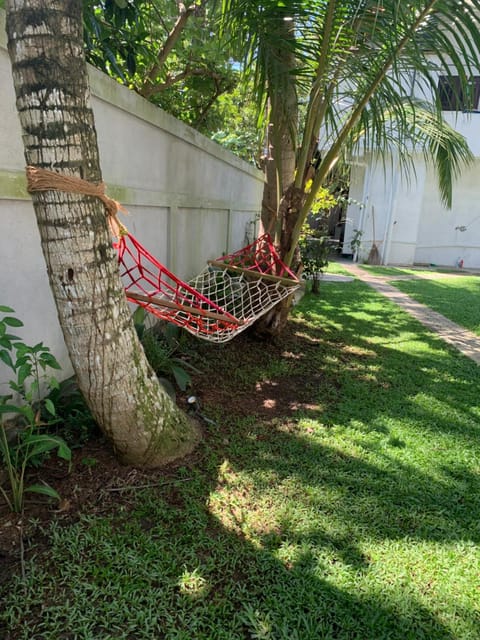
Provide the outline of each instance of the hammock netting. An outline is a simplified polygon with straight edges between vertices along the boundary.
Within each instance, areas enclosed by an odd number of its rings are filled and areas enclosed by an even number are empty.
[[[127,299],[131,302],[140,305],[160,319],[176,324],[199,338],[218,343],[226,342],[245,330],[282,300],[292,294],[299,286],[299,279],[280,259],[268,234],[263,235],[251,244],[238,251],[209,262],[205,269],[196,277],[186,282],[178,278],[155,258],[130,234],[125,233],[115,245],[118,252],[121,277],[125,286]]]
[[[114,245],[118,251],[120,271],[125,287],[128,300],[143,307],[159,318],[179,325],[198,337],[215,342],[226,342],[245,329],[282,300],[292,294],[299,286],[298,278],[280,259],[268,235],[264,235],[243,249],[213,261],[193,280],[184,283],[157,260],[129,233],[117,218],[118,212],[123,209],[117,202],[105,195],[105,184],[91,183],[75,176],[64,175],[38,167],[28,166],[27,171],[28,192],[55,191],[84,194],[99,198],[104,205],[113,234],[121,239]]]

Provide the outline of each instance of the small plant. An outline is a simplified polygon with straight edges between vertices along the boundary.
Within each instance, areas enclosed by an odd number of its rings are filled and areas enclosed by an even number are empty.
[[[324,217],[320,216],[319,218],[313,218],[305,224],[302,230],[302,234],[299,240],[299,244],[303,268],[303,272],[312,279],[312,293],[318,294],[321,275],[328,265],[330,252],[332,248],[332,241],[326,233]],[[311,225],[315,225],[314,229]]]
[[[353,233],[352,237],[350,241],[350,245],[351,251],[355,254],[357,254],[361,245],[362,241],[363,231],[356,228],[354,230],[353,228]]]
[[[0,415],[2,420],[0,431],[0,456],[6,468],[10,489],[10,494],[0,486],[0,491],[12,511],[22,512],[25,491],[43,494],[56,499],[61,498],[53,488],[44,483],[25,486],[26,471],[29,466],[39,466],[47,454],[56,449],[58,456],[70,461],[71,453],[64,440],[57,436],[41,432],[41,428],[55,422],[57,418],[55,406],[49,398],[42,399],[42,391],[57,387],[59,382],[53,377],[48,378],[45,372],[49,369],[61,369],[58,363],[47,347],[40,343],[34,346],[29,346],[21,342],[20,338],[7,332],[12,328],[22,327],[23,323],[15,317],[8,315],[15,312],[9,307],[0,305],[0,312],[4,315],[0,320],[0,358],[11,370],[14,376],[9,383],[9,387],[14,394],[0,395]],[[42,419],[42,410],[49,417],[45,423]],[[13,415],[17,416],[14,422],[7,418]]]
[[[138,307],[133,315],[133,320],[147,358],[155,372],[170,393],[174,396],[174,391],[168,381],[172,378],[181,391],[185,391],[191,384],[191,378],[187,368],[194,372],[199,372],[195,367],[177,355],[179,351],[184,350],[186,337],[179,328],[169,324],[162,328],[145,326],[147,313],[142,307]]]
[[[331,193],[327,187],[320,189],[314,202],[307,220],[303,226],[301,235],[299,241],[299,246],[303,268],[303,272],[312,280],[312,293],[318,294],[321,275],[329,263],[329,257],[333,243],[328,234],[328,227],[329,211],[338,204],[338,197]]]
[[[71,377],[62,381],[51,389],[42,408],[42,419],[48,421],[48,414],[45,404],[47,402],[51,402],[55,408],[58,423],[61,424],[61,430],[63,438],[70,448],[74,448],[82,446],[95,435],[99,433],[98,426],[91,413],[78,386],[75,377]]]

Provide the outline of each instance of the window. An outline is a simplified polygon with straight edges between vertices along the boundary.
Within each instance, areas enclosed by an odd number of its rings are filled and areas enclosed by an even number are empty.
[[[441,106],[443,111],[476,111],[479,109],[480,94],[480,76],[474,76],[465,90],[462,90],[461,84],[459,76],[440,76],[438,87]]]

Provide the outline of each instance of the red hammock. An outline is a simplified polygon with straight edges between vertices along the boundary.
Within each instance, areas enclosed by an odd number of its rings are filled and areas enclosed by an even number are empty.
[[[120,271],[128,300],[143,307],[157,317],[182,327],[198,337],[215,342],[226,342],[252,324],[255,320],[297,289],[299,285],[299,279],[280,259],[268,234],[262,236],[241,250],[209,262],[207,267],[195,278],[188,282],[182,281],[157,260],[130,234],[126,232],[114,246],[118,252]]]

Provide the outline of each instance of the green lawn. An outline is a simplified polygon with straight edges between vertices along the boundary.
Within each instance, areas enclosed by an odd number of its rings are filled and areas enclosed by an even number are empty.
[[[102,510],[102,494],[95,515],[84,514],[77,522],[51,524],[26,550],[26,580],[16,577],[3,585],[0,636],[9,640],[157,640],[246,640],[480,640],[480,401],[477,365],[454,351],[365,284],[358,282],[321,284],[321,297],[306,296],[296,308],[289,333],[281,344],[255,343],[241,335],[233,345],[197,347],[204,377],[197,382],[206,399],[202,411],[218,424],[205,424],[206,439],[190,462],[172,470],[158,487],[119,493],[116,507]]]
[[[360,268],[375,275],[382,276],[392,276],[415,275],[418,273],[418,270],[385,266],[380,265],[376,265],[358,264]]]
[[[461,274],[460,269],[445,267],[418,268],[412,267],[394,267],[379,265],[358,264],[359,267],[375,275],[384,276],[411,275],[424,275],[430,273],[457,274]]]
[[[448,318],[480,336],[480,276],[463,276],[452,278],[444,278],[436,280],[425,280],[395,281],[390,283],[413,298],[444,315]]]

